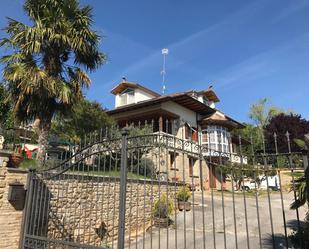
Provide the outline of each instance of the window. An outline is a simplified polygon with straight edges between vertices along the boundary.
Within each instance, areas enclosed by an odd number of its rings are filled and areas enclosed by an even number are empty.
[[[198,142],[198,135],[197,130],[193,130],[192,135],[192,141],[197,142]]]
[[[171,121],[167,119],[162,119],[162,129],[163,129],[162,131],[169,134],[172,134],[172,123],[173,125],[172,121]]]
[[[209,105],[209,102],[206,96],[203,96],[203,102],[205,105]]]
[[[174,153],[170,153],[170,167],[171,169],[175,167],[174,163],[175,165],[175,159],[176,155]]]
[[[215,141],[215,130],[209,130],[209,139],[211,143],[214,143]]]
[[[126,89],[121,93],[119,97],[120,97],[120,105],[124,105],[131,104],[135,102],[135,97],[134,99],[135,94],[133,93],[135,93],[133,89],[128,88]]]
[[[202,131],[202,144],[207,144],[208,142],[208,136],[207,131],[203,130],[205,131]]]
[[[207,129],[202,131],[202,144],[206,145],[210,150],[214,150],[228,153],[229,151],[229,134],[228,130],[224,127],[218,126],[208,126],[208,128]]]
[[[190,127],[186,122],[185,127],[185,139],[187,139],[191,141],[197,142],[198,140],[198,133],[196,128],[194,127]]]
[[[191,130],[188,124],[185,124],[185,139],[189,139],[191,136]]]

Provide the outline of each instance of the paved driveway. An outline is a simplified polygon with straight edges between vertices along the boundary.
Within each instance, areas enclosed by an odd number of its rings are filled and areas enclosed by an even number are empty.
[[[268,199],[266,194],[258,198],[259,205],[260,227],[260,231],[258,225],[256,200],[254,196],[247,196],[246,199],[247,212],[245,212],[243,194],[239,194],[235,195],[235,218],[233,214],[233,200],[231,194],[224,194],[224,206],[220,193],[215,193],[212,202],[210,193],[204,194],[204,205],[202,205],[202,196],[201,192],[195,192],[194,199],[195,204],[193,209],[189,212],[179,212],[172,217],[175,223],[167,229],[163,228],[159,229],[154,227],[146,232],[145,237],[141,236],[136,238],[132,238],[131,242],[127,242],[126,248],[141,248],[145,249],[152,248],[159,248],[163,249],[168,248],[187,249],[214,248],[252,248],[273,248],[272,241],[271,223]],[[271,208],[273,225],[274,237],[276,248],[286,248],[286,244],[284,234],[283,215],[280,194],[273,192],[271,195]],[[293,199],[293,194],[284,193],[284,199],[285,213],[288,229],[288,234],[292,233],[291,227],[297,227],[296,216],[296,212],[288,208]],[[302,221],[305,214],[305,209],[300,210],[300,217]],[[261,233],[261,247],[259,241],[259,233]],[[237,232],[235,234],[235,223]],[[224,217],[223,214],[223,205],[224,207]],[[246,215],[247,217],[247,226],[246,225]]]

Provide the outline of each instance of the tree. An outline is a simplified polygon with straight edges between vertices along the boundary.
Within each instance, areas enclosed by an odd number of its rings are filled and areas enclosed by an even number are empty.
[[[248,144],[242,144],[242,154],[247,156],[251,156],[251,155],[256,153],[262,149],[262,138],[260,134],[259,128],[251,124],[245,123],[242,124],[246,127],[242,129],[233,130],[232,132],[233,136],[238,137],[240,136],[243,139],[249,142]]]
[[[283,112],[282,110],[276,107],[272,106],[269,105],[269,100],[266,98],[262,98],[255,103],[251,105],[249,113],[250,118],[259,129],[262,135],[262,133],[264,128],[268,123],[271,118]]]
[[[285,114],[283,113],[278,115],[271,118],[268,125],[265,128],[265,138],[267,142],[268,149],[275,151],[275,146],[274,133],[276,133],[277,139],[277,146],[279,152],[288,152],[289,148],[288,149],[287,131],[289,134],[289,138],[291,147],[291,151],[294,152],[300,151],[299,141],[304,139],[305,134],[309,133],[309,122],[301,117],[301,115],[295,114]]]
[[[295,189],[297,193],[297,199],[292,202],[290,208],[292,209],[296,209],[306,204],[309,206],[309,190],[307,186],[307,185],[309,178],[309,169],[307,168],[305,172],[305,176],[299,178],[295,180],[294,184],[295,185],[290,187]],[[291,240],[291,241],[295,248],[308,248],[309,246],[309,211],[307,211],[306,216],[304,222],[304,224],[301,229],[293,231],[292,235],[289,236]],[[300,143],[300,146],[305,149],[309,149],[309,134],[306,134],[304,140],[299,140],[303,142],[304,143]]]
[[[0,87],[0,129],[1,127],[5,129],[12,128],[13,126],[13,117],[12,112],[11,103],[7,101],[6,100],[8,96],[8,92],[4,85],[1,82]]]
[[[130,151],[128,154],[128,164],[127,166],[128,172],[148,177],[156,177],[158,173],[152,159],[147,156],[150,151],[155,154],[165,146],[159,138],[152,135],[153,133],[152,128],[148,125],[135,126],[132,124],[126,127],[128,134],[128,147]],[[119,172],[121,165],[121,145],[122,129],[113,125],[107,128],[107,133],[104,132],[101,142],[98,146],[91,140],[89,136],[86,139],[87,143],[81,142],[81,148],[85,147],[84,144],[86,144],[86,147],[92,151],[91,153],[85,153],[86,157],[94,151],[103,151],[95,156],[95,160],[91,167],[85,169],[83,165],[79,164],[76,164],[75,169],[80,171],[93,170],[95,166],[97,171],[109,172],[110,171]],[[98,141],[99,136],[96,136],[96,143]],[[116,149],[112,149],[114,145]],[[103,146],[105,149],[101,150]]]
[[[276,174],[276,171],[272,169],[266,168],[268,167],[263,167],[250,164],[243,164],[227,162],[225,165],[219,165],[216,169],[219,174],[228,175],[233,181],[236,186],[236,190],[239,190],[245,178],[250,178],[256,181],[257,185],[256,187],[258,188],[260,183],[260,177],[263,176],[272,176]]]
[[[31,22],[30,26],[8,17],[8,24],[5,30],[9,37],[2,39],[0,46],[7,46],[13,50],[12,54],[4,56],[0,59],[4,65],[4,79],[8,82],[10,97],[13,102],[14,114],[19,121],[29,122],[38,121],[39,145],[39,157],[42,161],[45,154],[47,141],[52,119],[56,113],[62,113],[70,108],[82,98],[82,91],[84,87],[89,87],[91,83],[86,71],[96,70],[105,60],[105,56],[98,49],[100,37],[91,27],[93,22],[91,13],[92,9],[88,6],[80,6],[77,0],[25,0],[24,9]]]
[[[58,137],[65,140],[70,140],[77,143],[81,141],[85,135],[88,135],[93,132],[98,131],[103,127],[107,125],[112,125],[113,121],[105,112],[105,111],[100,104],[94,101],[93,102],[86,99],[83,100],[73,105],[73,106],[70,112],[65,114],[60,115],[53,121],[52,126],[51,135]]]

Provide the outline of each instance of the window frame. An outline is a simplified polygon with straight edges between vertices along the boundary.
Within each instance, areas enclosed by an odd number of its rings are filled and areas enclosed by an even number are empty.
[[[120,101],[120,105],[126,105],[135,103],[135,89],[131,88],[126,88],[126,89],[122,91],[119,95]]]
[[[213,126],[208,126],[207,128],[202,130],[202,141],[201,140],[202,145],[206,145],[207,146],[209,150],[218,151],[226,153],[230,153],[230,134],[227,128],[222,126],[211,125]],[[203,140],[203,136],[206,136],[207,141]]]

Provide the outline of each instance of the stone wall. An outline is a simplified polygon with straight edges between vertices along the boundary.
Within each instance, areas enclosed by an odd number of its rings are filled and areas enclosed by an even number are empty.
[[[19,245],[21,226],[23,210],[21,209],[23,208],[20,204],[16,205],[16,203],[11,204],[8,200],[9,184],[17,181],[26,184],[27,174],[28,172],[16,169],[11,169],[0,165],[0,249],[17,249]]]
[[[63,239],[71,241],[99,246],[109,245],[116,242],[118,234],[119,190],[119,178],[115,177],[64,174],[53,179],[44,180],[39,176],[34,178],[33,185],[32,206],[30,210],[30,219],[28,234],[62,240]],[[171,200],[175,201],[175,194],[180,185],[161,183],[156,181],[146,180],[136,180],[128,179],[127,188],[126,217],[126,238],[130,235],[134,236],[146,230],[151,224],[154,201],[162,194],[168,195]],[[4,167],[0,167],[0,249],[17,249],[19,245],[23,210],[21,206],[17,207],[8,201],[9,184],[17,181],[26,185],[27,175],[26,171]]]
[[[118,229],[119,195],[119,188],[120,186],[118,178],[93,176],[91,177],[66,174],[54,180],[44,181],[48,191],[45,195],[49,200],[48,217],[48,221],[38,221],[38,223],[44,224],[48,224],[47,234],[40,234],[50,238],[59,239],[70,238],[71,241],[95,245],[108,245],[117,239]],[[171,200],[175,201],[175,194],[179,186],[174,184],[164,184],[149,180],[128,180],[127,187],[126,218],[126,235],[139,233],[150,227],[154,202],[162,194],[168,195]],[[44,217],[44,211],[41,217]]]

